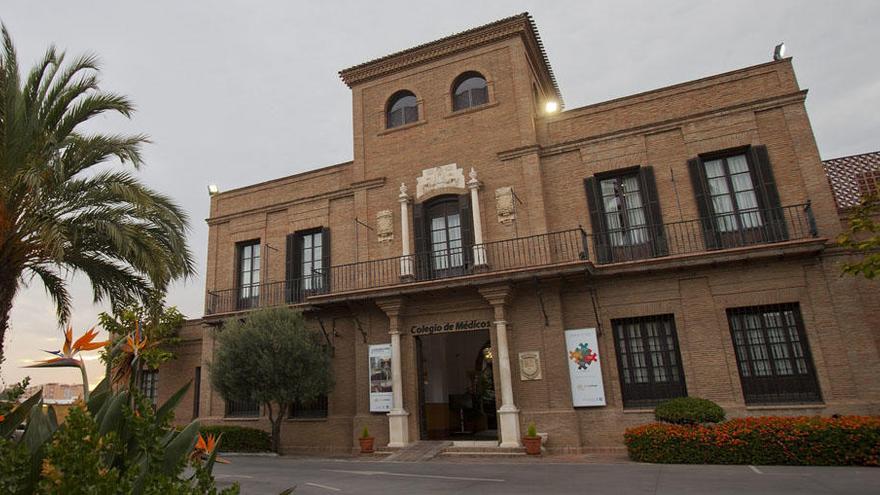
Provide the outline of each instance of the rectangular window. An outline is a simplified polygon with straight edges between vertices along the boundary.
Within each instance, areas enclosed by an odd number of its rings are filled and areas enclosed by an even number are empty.
[[[141,372],[140,389],[141,393],[151,402],[154,407],[157,406],[158,400],[158,370],[142,370]]]
[[[766,145],[756,145],[743,148],[712,153],[688,160],[688,165],[700,215],[700,222],[706,249],[731,248],[787,240],[788,236],[785,211],[781,205]]]
[[[323,237],[322,232],[318,232],[306,233],[302,234],[301,269],[303,280],[303,289],[307,291],[320,290],[323,286],[323,271],[322,256],[323,250],[322,245]]]
[[[254,401],[237,401],[227,400],[225,404],[225,417],[240,418],[259,417],[260,413],[260,408],[258,403]]]
[[[821,397],[798,304],[785,304],[728,309],[727,313],[739,371],[746,404],[802,403],[821,402]]]
[[[669,314],[632,318],[616,319],[612,321],[624,407],[652,407],[664,400],[687,395],[673,315]]]
[[[648,241],[647,219],[642,199],[637,172],[600,180],[600,189],[602,196],[602,205],[608,234],[613,247],[629,246],[643,244]]]
[[[244,242],[237,245],[237,275],[238,297],[238,309],[247,309],[257,307],[258,305],[260,293],[260,265],[261,261],[260,252],[260,240]]]
[[[599,173],[584,180],[585,186],[594,246],[598,262],[604,263],[636,260],[660,256],[665,256],[668,252],[653,167],[649,166],[638,166],[625,169]]]
[[[291,404],[290,408],[289,417],[293,419],[315,419],[326,418],[328,415],[328,396],[322,395],[313,400],[305,402],[298,400]]]
[[[329,291],[330,281],[330,232],[328,228],[318,228],[293,233],[287,236],[287,303],[303,302],[307,295],[325,293]]]
[[[704,165],[711,205],[713,210],[717,229],[721,232],[732,232],[761,227],[764,222],[758,203],[748,161],[745,154],[738,154],[727,157],[704,161]]]

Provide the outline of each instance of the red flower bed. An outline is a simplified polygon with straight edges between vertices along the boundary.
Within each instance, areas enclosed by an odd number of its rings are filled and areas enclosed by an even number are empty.
[[[648,424],[629,429],[625,433],[625,441],[631,460],[644,462],[696,464],[860,465],[880,466],[880,417],[845,416],[832,418],[814,417],[751,417],[734,419],[720,424],[687,426],[662,423]]]

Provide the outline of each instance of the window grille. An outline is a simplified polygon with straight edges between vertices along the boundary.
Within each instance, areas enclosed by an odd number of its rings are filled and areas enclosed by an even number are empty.
[[[799,403],[821,402],[821,397],[798,303],[727,309],[727,313],[745,400],[746,404]]]
[[[687,395],[673,315],[667,314],[632,318],[616,319],[612,322],[624,407],[652,407],[664,400]]]

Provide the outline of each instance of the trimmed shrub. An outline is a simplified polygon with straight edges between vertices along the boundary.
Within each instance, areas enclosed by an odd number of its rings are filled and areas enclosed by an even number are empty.
[[[655,419],[662,422],[685,425],[693,424],[714,423],[724,422],[725,416],[724,410],[718,405],[710,400],[692,397],[680,397],[674,399],[668,400],[661,403],[655,408]]]
[[[880,417],[850,416],[825,418],[817,417],[758,417],[740,418],[717,424],[688,426],[658,423],[644,425],[628,429],[624,436],[630,458],[635,461],[659,463],[704,464],[809,465],[857,465],[880,466]]]
[[[199,428],[203,436],[211,434],[218,436],[222,433],[222,438],[219,446],[220,450],[226,452],[265,452],[271,450],[271,440],[268,432],[260,429],[236,426],[214,425],[203,425]]]

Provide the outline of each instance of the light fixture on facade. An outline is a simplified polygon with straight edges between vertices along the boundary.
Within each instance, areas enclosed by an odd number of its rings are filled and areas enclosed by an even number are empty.
[[[777,44],[774,50],[773,60],[776,61],[782,60],[784,57],[786,48],[784,42]]]
[[[550,114],[556,113],[558,111],[559,105],[558,107],[558,102],[554,100],[550,100],[545,103],[545,113]]]
[[[212,184],[208,185],[208,190],[209,196],[213,196],[219,193],[219,187],[215,184]]]

